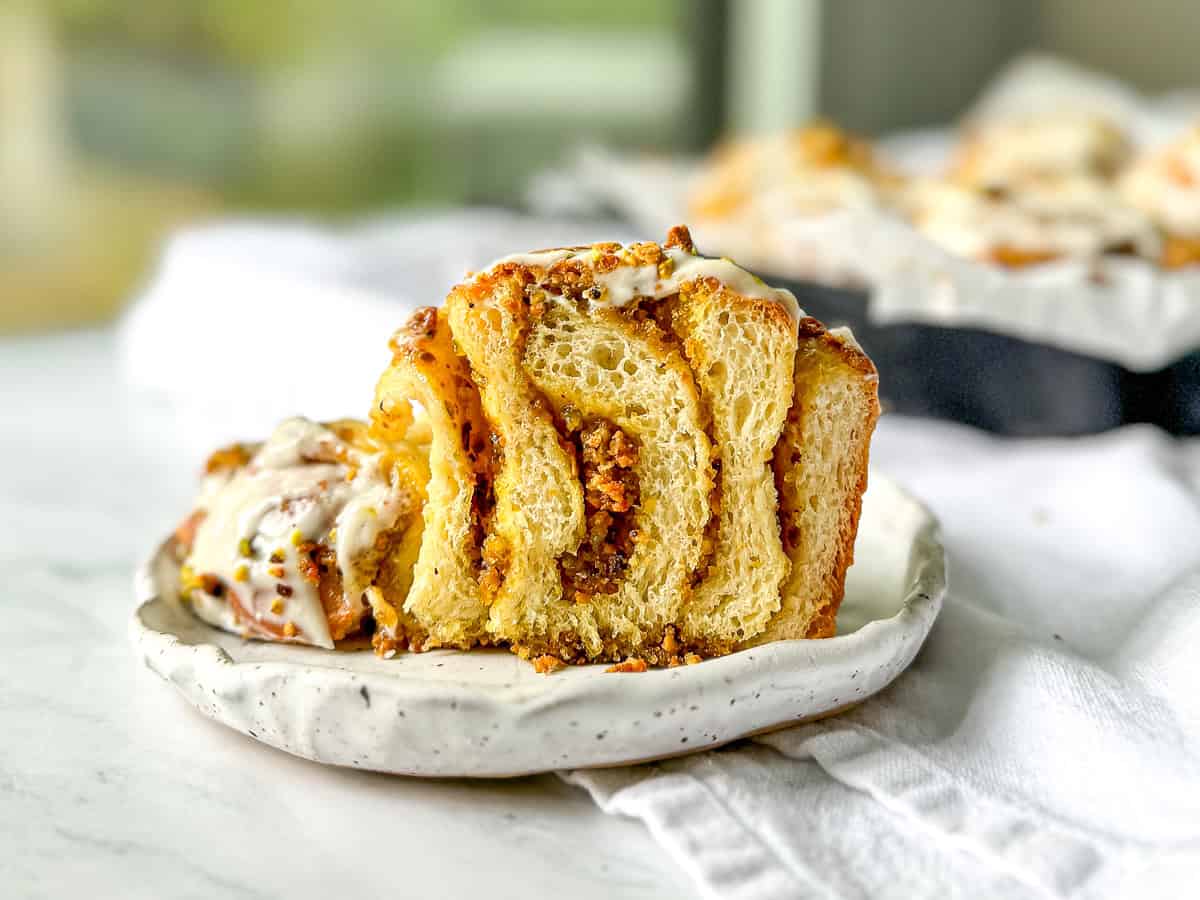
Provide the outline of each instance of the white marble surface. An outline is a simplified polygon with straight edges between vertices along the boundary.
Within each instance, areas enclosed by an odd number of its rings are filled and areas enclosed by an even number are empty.
[[[637,822],[600,813],[584,793],[550,776],[503,782],[419,781],[322,767],[287,756],[204,719],[133,658],[126,637],[133,567],[188,503],[204,447],[186,440],[173,411],[132,397],[121,386],[110,332],[0,340],[0,508],[4,622],[0,630],[0,896],[6,898],[114,897],[141,898],[288,897],[292,900],[375,895],[506,898],[552,890],[575,898],[692,896],[694,889]]]

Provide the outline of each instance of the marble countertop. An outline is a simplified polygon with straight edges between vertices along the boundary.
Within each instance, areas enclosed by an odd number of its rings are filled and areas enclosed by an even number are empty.
[[[488,782],[414,780],[322,767],[271,750],[203,718],[135,660],[126,640],[133,568],[188,505],[205,448],[186,441],[172,410],[126,391],[118,374],[115,337],[108,331],[0,340],[0,503],[5,621],[0,637],[0,893],[6,898],[57,898],[72,895],[132,898],[288,897],[294,900],[379,894],[450,897],[525,897],[546,889],[575,898],[690,896],[694,890],[638,822],[601,814],[584,793],[551,776]]]

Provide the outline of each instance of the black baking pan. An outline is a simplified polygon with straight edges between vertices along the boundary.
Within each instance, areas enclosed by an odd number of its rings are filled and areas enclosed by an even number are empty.
[[[958,421],[1004,435],[1023,436],[1083,435],[1100,432],[1131,422],[1151,422],[1174,434],[1200,434],[1200,352],[1154,373],[1134,373],[1115,363],[1015,337],[982,330],[915,323],[875,324],[868,319],[866,291],[784,280],[768,275],[765,280],[792,290],[803,310],[831,327],[848,324],[879,370],[881,402],[885,411]]]

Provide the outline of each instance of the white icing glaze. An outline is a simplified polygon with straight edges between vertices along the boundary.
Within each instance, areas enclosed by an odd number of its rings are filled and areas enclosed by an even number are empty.
[[[560,248],[507,256],[491,264],[487,271],[505,263],[545,269],[562,262],[578,262],[592,270],[595,282],[601,289],[600,296],[588,299],[594,307],[625,307],[638,298],[662,299],[678,292],[683,285],[705,278],[714,278],[734,292],[749,298],[773,302],[783,308],[795,324],[806,315],[788,290],[770,287],[756,276],[727,259],[703,257],[677,248],[664,248],[663,253],[669,259],[671,271],[664,276],[656,265],[621,265],[611,271],[597,272],[594,267],[599,252],[590,247],[580,248]]]
[[[238,632],[244,628],[234,615],[226,592],[235,591],[242,606],[262,625],[281,630],[288,621],[297,629],[295,641],[331,648],[333,644],[317,586],[301,574],[297,542],[323,542],[334,547],[346,596],[357,596],[368,586],[371,576],[356,565],[373,546],[378,534],[396,524],[402,504],[388,483],[377,458],[347,446],[327,428],[302,418],[285,420],[243,468],[231,474],[222,472],[207,478],[197,507],[207,512],[198,529],[188,564],[196,575],[215,575],[226,589],[220,598],[197,589],[190,592],[194,610],[204,621]],[[280,612],[271,611],[276,598],[283,604]],[[271,562],[272,553],[283,557],[282,562]],[[247,545],[253,554],[242,554]]]
[[[829,335],[837,340],[844,345],[861,353],[864,351],[851,330],[847,325],[828,329]]]
[[[845,168],[813,169],[810,176],[787,179],[773,188],[758,191],[751,200],[751,216],[767,221],[787,221],[798,216],[816,216],[837,210],[877,208],[881,202],[880,190],[871,179],[856,170]]]
[[[955,254],[974,259],[986,259],[993,250],[1002,247],[1031,252],[1045,252],[1069,258],[1095,257],[1125,244],[1131,245],[1137,254],[1155,258],[1160,248],[1158,236],[1147,216],[1123,203],[1114,191],[1092,178],[1074,178],[1025,188],[1000,199],[947,182],[932,182],[910,194],[908,206],[917,228],[931,239]]]
[[[981,127],[970,137],[967,164],[970,180],[981,185],[1009,185],[1033,178],[1094,174],[1111,171],[1127,157],[1129,145],[1122,132],[1106,119],[1090,115],[1073,115],[1060,112],[1051,116],[999,121]]]
[[[688,195],[693,217],[700,222],[737,222],[743,228],[764,227],[845,209],[875,208],[881,205],[887,192],[881,172],[862,154],[855,152],[849,159],[830,154],[830,143],[839,140],[858,141],[833,129],[818,125],[726,145],[714,155]]]
[[[1200,238],[1200,126],[1161,152],[1146,157],[1137,163],[1122,179],[1121,190],[1126,200],[1149,215],[1158,225],[1170,234]]]

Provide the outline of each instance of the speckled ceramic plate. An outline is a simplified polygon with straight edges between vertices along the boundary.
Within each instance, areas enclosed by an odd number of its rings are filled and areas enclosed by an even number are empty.
[[[537,675],[529,664],[504,651],[436,651],[381,660],[368,651],[347,652],[247,641],[199,622],[177,599],[179,571],[169,541],[142,567],[136,580],[140,604],[131,623],[132,642],[149,667],[175,686],[198,711],[260,741],[316,762],[422,776],[511,776],[555,769],[603,766],[654,759],[721,745],[740,737],[837,712],[883,689],[911,662],[934,622],[945,591],[945,558],[930,513],[888,479],[872,473],[836,638],[816,641],[782,641],[689,666],[631,674],[606,673],[604,666],[571,667],[550,675]]]

